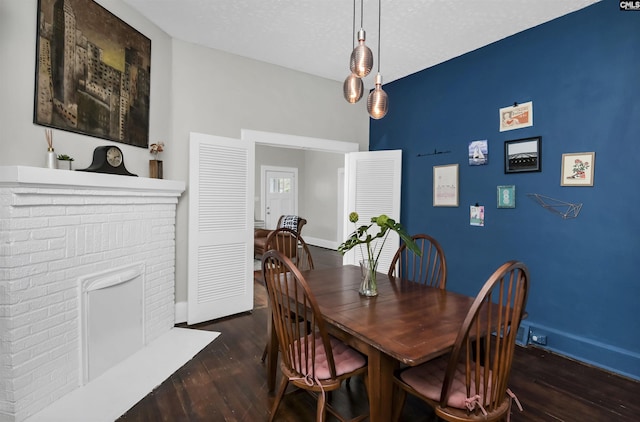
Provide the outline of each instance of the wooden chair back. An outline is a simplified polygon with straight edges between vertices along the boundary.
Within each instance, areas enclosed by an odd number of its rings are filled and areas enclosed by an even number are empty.
[[[275,249],[279,251],[285,256],[290,259],[295,266],[301,271],[314,269],[313,259],[308,246],[298,231],[287,228],[280,228],[271,232],[267,237],[265,250]]]
[[[275,328],[281,354],[281,366],[286,375],[292,380],[297,379],[301,382],[293,384],[303,384],[310,377],[312,382],[316,377],[315,358],[318,348],[322,348],[326,354],[329,371],[332,376],[322,384],[331,384],[331,380],[337,382],[334,357],[323,317],[320,312],[316,301],[305,280],[291,260],[275,249],[267,250],[263,258],[263,270]]]
[[[344,420],[326,400],[325,393],[338,389],[343,379],[348,379],[354,375],[363,374],[366,382],[366,358],[340,341],[328,335],[324,320],[315,298],[306,281],[294,263],[280,251],[273,249],[266,252],[262,259],[264,274],[272,317],[281,356],[280,365],[283,375],[279,389],[274,400],[269,421],[273,421],[279,406],[289,383],[301,389],[317,393],[317,403],[316,422],[324,421],[327,411]],[[353,420],[364,420],[368,415],[364,414]]]
[[[477,420],[478,415],[482,416],[482,409],[487,412],[486,420],[500,420],[509,411],[511,398],[507,395],[509,375],[511,370],[518,328],[524,312],[529,288],[529,271],[523,263],[516,261],[508,261],[497,269],[486,282],[475,299],[458,333],[456,341],[447,366],[440,397],[440,406],[436,408],[436,414],[445,420]],[[455,380],[465,382],[466,397],[478,397],[480,406],[471,411],[463,411],[446,406]],[[468,419],[464,418],[466,412]]]
[[[445,256],[441,246],[437,240],[431,236],[426,234],[417,234],[411,237],[416,242],[423,256],[419,256],[414,253],[402,243],[393,258],[388,273],[389,276],[396,276],[419,283],[443,289],[446,289],[447,273],[447,268]]]

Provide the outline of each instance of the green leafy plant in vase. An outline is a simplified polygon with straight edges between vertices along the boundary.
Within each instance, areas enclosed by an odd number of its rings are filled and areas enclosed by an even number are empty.
[[[358,293],[364,296],[377,296],[377,288],[376,273],[380,255],[388,236],[391,231],[396,232],[405,243],[409,249],[419,256],[421,256],[421,251],[417,245],[398,222],[390,218],[384,214],[379,215],[381,216],[371,218],[370,224],[357,227],[355,231],[337,248],[342,255],[359,244],[362,259],[360,263],[362,274],[362,282]],[[359,221],[359,214],[352,211],[349,215],[349,221],[355,224]],[[369,233],[372,228],[378,228],[377,233]],[[366,255],[362,247],[363,243],[366,247]]]

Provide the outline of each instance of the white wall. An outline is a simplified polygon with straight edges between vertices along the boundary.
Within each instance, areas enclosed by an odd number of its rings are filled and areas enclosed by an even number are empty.
[[[309,243],[324,247],[337,246],[343,240],[337,241],[337,224],[338,218],[342,218],[342,210],[338,210],[338,193],[337,189],[338,169],[344,167],[345,154],[309,151],[305,155],[305,179],[303,189],[307,194],[306,200],[307,204],[305,217],[309,222],[305,228],[304,237]]]
[[[342,98],[342,83],[321,78],[172,39],[120,0],[98,0],[100,4],[152,40],[150,115],[150,141],[165,141],[165,151],[162,155],[165,178],[188,182],[188,146],[189,132],[199,132],[239,139],[241,128],[360,143],[361,150],[368,150],[369,119],[363,102],[351,106]],[[44,127],[33,124],[33,107],[35,64],[37,1],[0,0],[0,131],[0,165],[43,166],[46,149]],[[187,191],[179,200],[176,230],[176,301],[187,301],[187,283],[188,185]],[[75,168],[88,167],[94,147],[112,142],[54,129],[54,145],[56,152],[75,156]],[[124,151],[127,169],[141,176],[148,177],[148,161],[151,157],[146,149],[117,144]]]

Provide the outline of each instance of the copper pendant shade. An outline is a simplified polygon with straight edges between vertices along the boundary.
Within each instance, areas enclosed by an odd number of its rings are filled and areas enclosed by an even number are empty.
[[[373,66],[373,55],[370,49],[365,44],[365,31],[361,28],[358,34],[358,44],[351,53],[350,64],[350,68],[353,74],[360,78],[367,76],[370,72]]]
[[[343,84],[343,95],[346,101],[352,104],[356,103],[362,98],[364,90],[364,85],[362,81],[358,76],[351,72],[345,80]],[[356,48],[353,42],[353,38],[355,35],[356,5],[356,0],[353,0],[353,14],[352,41],[352,48]]]
[[[369,95],[367,101],[367,110],[372,119],[380,119],[384,117],[387,113],[388,109],[388,96],[381,86],[382,84],[382,77],[380,73],[376,74],[375,88]]]
[[[343,94],[345,98],[348,102],[352,104],[358,102],[362,98],[364,89],[364,85],[361,79],[352,73],[345,79],[343,86]]]
[[[378,43],[378,72],[375,79],[375,88],[369,95],[367,101],[367,110],[372,119],[381,119],[388,113],[388,96],[382,88],[382,77],[380,73],[380,45],[381,11],[381,0],[379,0],[379,20]]]

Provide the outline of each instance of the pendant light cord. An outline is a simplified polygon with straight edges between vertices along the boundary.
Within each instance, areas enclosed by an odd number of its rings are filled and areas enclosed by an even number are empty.
[[[378,66],[378,73],[380,73],[380,44],[381,34],[380,36],[381,28],[381,0],[379,0],[379,22],[378,41],[378,56],[377,60]]]
[[[361,0],[361,28],[363,28],[363,0]],[[355,7],[354,9],[354,14],[355,12]]]
[[[356,0],[353,0],[353,17],[352,36],[352,49],[356,48],[355,47],[355,43],[356,33],[355,29],[356,21]]]

